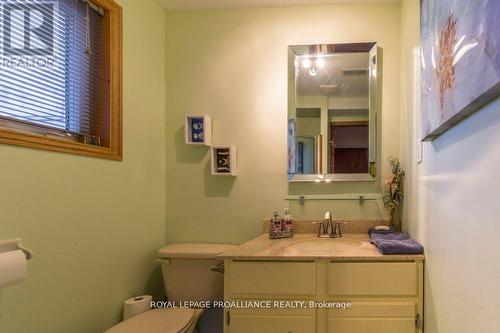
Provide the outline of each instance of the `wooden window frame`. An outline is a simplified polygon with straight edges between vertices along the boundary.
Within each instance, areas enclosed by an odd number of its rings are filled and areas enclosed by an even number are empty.
[[[47,150],[53,151],[121,161],[123,157],[123,121],[122,117],[123,99],[123,20],[122,7],[112,0],[92,0],[93,3],[104,9],[107,13],[104,21],[105,33],[109,38],[109,76],[110,80],[109,99],[109,132],[106,139],[109,140],[109,147],[94,146],[71,140],[60,138],[54,135],[46,134],[39,134],[25,130],[17,130],[11,128],[14,122],[3,120],[0,121],[0,143]]]

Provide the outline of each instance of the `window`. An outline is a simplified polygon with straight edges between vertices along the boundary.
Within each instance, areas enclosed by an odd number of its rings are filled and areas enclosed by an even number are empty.
[[[0,1],[0,142],[38,148],[120,160],[122,156],[121,108],[122,104],[122,50],[122,17],[121,8],[112,0],[36,0]]]

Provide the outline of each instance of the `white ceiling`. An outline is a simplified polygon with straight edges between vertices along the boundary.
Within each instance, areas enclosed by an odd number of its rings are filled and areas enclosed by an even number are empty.
[[[303,67],[302,62],[305,57],[301,56],[297,57],[299,67],[297,81],[297,96],[348,96],[367,97],[369,92],[368,75],[361,76],[345,77],[342,74],[342,70],[349,70],[368,69],[369,59],[368,53],[338,53],[333,55],[323,56],[325,64],[324,68],[318,68],[316,76],[311,76],[308,69]],[[308,59],[314,59],[313,57]]]
[[[164,9],[169,10],[190,10],[213,9],[241,8],[258,7],[270,7],[291,6],[314,5],[346,4],[363,4],[386,3],[400,3],[401,0],[157,0]]]

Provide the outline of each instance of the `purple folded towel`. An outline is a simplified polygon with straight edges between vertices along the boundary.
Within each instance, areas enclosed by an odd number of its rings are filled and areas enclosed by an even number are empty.
[[[370,233],[371,239],[371,243],[375,245],[382,254],[422,254],[424,249],[422,245],[410,238],[410,236],[406,233],[402,232],[400,233],[394,233],[384,234],[374,233]]]

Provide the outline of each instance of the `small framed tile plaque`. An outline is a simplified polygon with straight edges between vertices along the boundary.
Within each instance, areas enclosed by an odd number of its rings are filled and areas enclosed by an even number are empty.
[[[235,146],[224,146],[211,146],[211,171],[212,175],[231,176],[237,176],[237,150]]]
[[[210,116],[202,115],[198,116],[194,115],[185,115],[185,143],[193,145],[201,145],[210,146],[212,141],[212,121]]]

